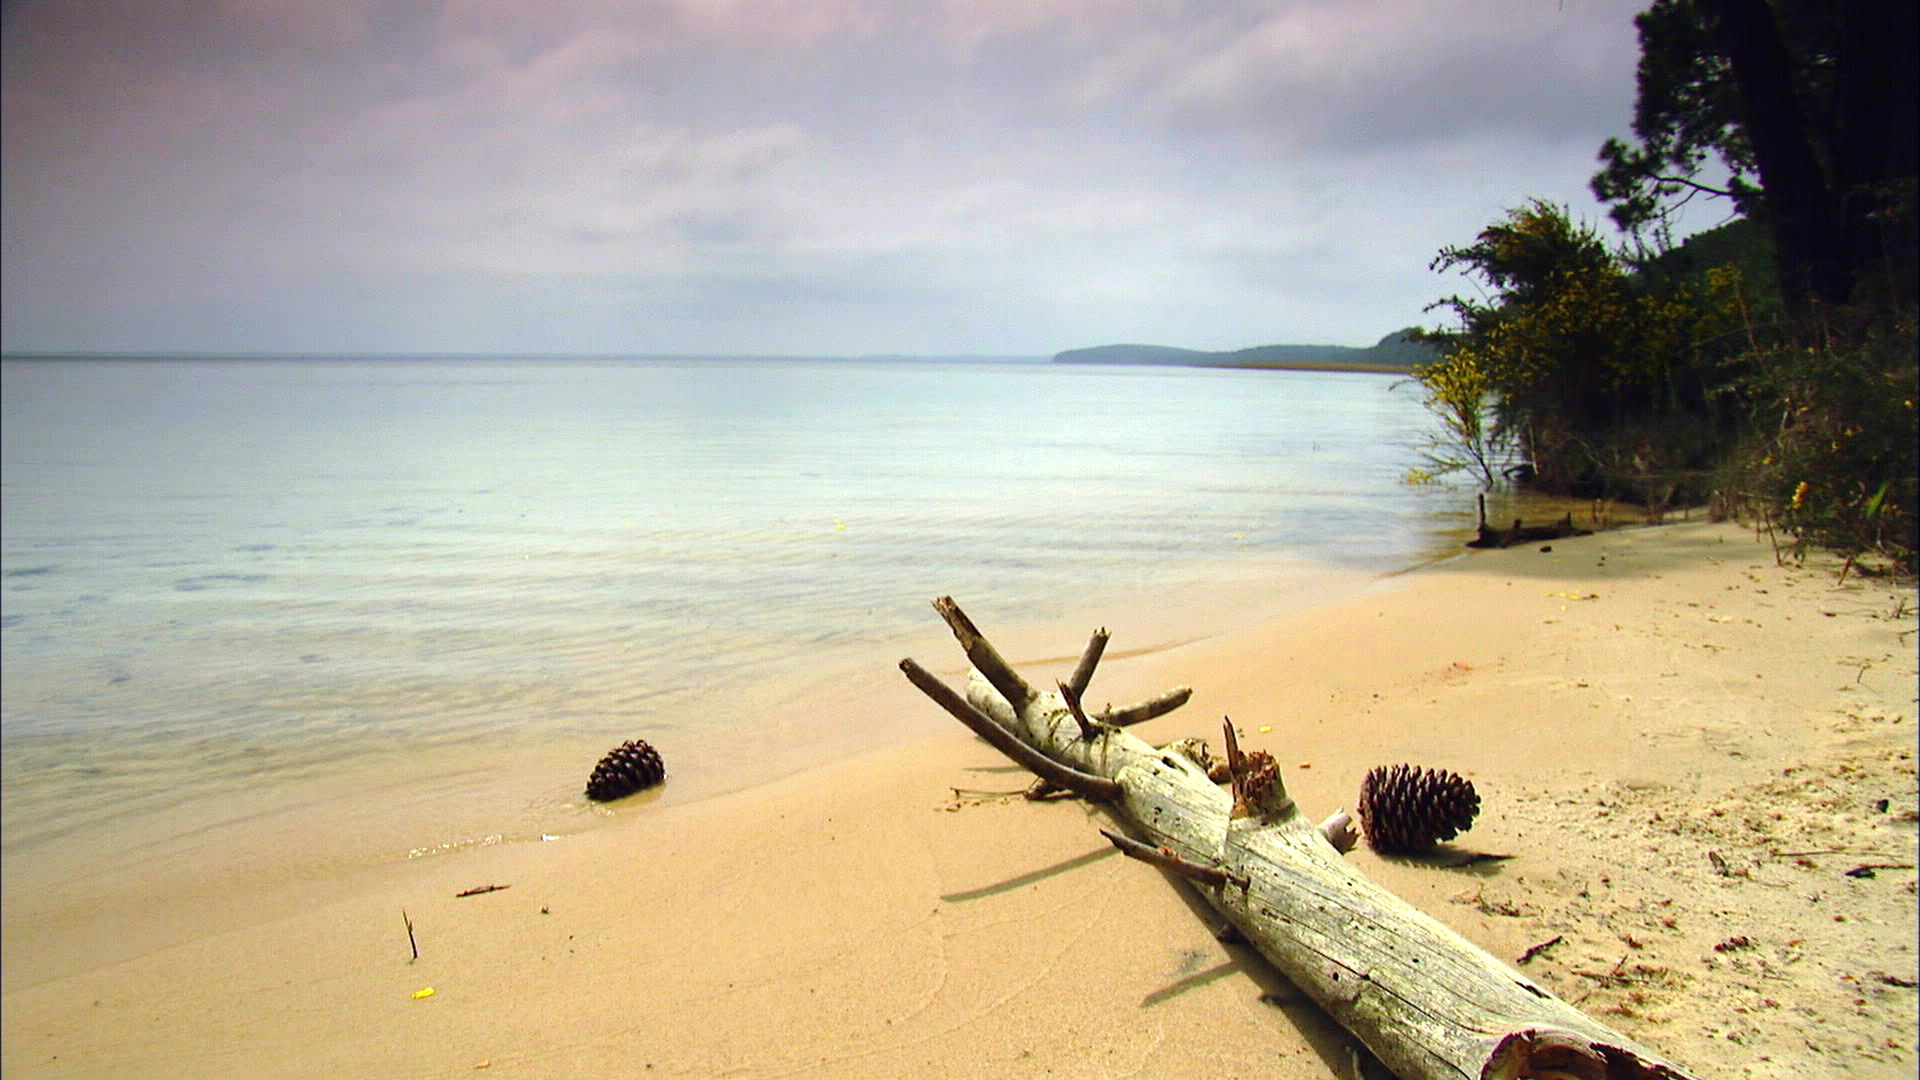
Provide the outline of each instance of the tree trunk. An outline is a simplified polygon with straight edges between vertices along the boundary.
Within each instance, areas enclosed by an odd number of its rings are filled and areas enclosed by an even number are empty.
[[[1205,748],[1194,740],[1159,749],[1079,707],[1079,693],[1106,638],[1101,630],[1070,685],[1039,693],[1014,671],[948,597],[934,601],[974,666],[964,698],[908,658],[900,667],[931,699],[1045,780],[1106,803],[1114,819],[1147,841],[1142,845],[1110,836],[1124,851],[1191,879],[1204,898],[1260,952],[1404,1080],[1553,1078],[1557,1080],[1687,1080],[1689,1075],[1575,1009],[1352,868],[1328,836],[1340,834],[1343,814],[1317,826],[1295,806],[1265,754],[1238,755],[1230,722],[1226,731],[1236,799],[1208,779]],[[1184,689],[1155,700],[1184,702]]]
[[[1850,299],[1856,273],[1843,241],[1833,179],[1825,175],[1814,153],[1802,111],[1794,95],[1792,63],[1767,0],[1707,0],[1703,6],[1714,16],[1718,42],[1727,58],[1741,102],[1743,127],[1753,152],[1780,267],[1783,298],[1791,308],[1801,309],[1808,298],[1839,306]]]

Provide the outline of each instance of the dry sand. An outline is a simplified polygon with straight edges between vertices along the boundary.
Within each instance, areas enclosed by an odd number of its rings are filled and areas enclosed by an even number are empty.
[[[1245,948],[1215,941],[1206,909],[1185,886],[1117,856],[1096,833],[1102,812],[1073,800],[1031,804],[1013,795],[1027,779],[957,727],[772,783],[693,803],[628,801],[608,827],[548,841],[481,847],[387,865],[250,920],[214,919],[183,943],[95,966],[75,962],[9,918],[3,1050],[7,1080],[65,1076],[319,1077],[1204,1076],[1352,1077],[1365,1064],[1346,1035]],[[1151,611],[1122,612],[1090,699],[1126,703],[1181,682],[1196,688],[1191,705],[1143,727],[1151,740],[1215,733],[1223,713],[1283,763],[1293,794],[1315,816],[1347,804],[1367,767],[1406,760],[1468,774],[1484,797],[1480,824],[1433,859],[1352,855],[1370,875],[1510,962],[1584,1009],[1704,1076],[1912,1077],[1915,1067],[1915,611],[1910,587],[1836,578],[1830,562],[1779,568],[1768,545],[1735,526],[1688,523],[1479,554],[1379,583],[1354,600],[1278,618],[1252,630],[1129,655],[1153,637]],[[1063,676],[1091,627],[1063,626],[1000,641],[1037,682]],[[810,703],[861,718],[935,709],[893,674],[859,693]],[[953,679],[962,661],[951,645],[917,659]],[[1018,615],[969,607],[987,634]],[[156,895],[149,918],[194,919]],[[401,908],[413,919],[421,956],[410,962]],[[461,899],[454,894],[487,883],[511,887]]]

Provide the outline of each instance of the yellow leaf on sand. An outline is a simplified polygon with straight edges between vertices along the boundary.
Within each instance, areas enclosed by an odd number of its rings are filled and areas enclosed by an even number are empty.
[[[1261,733],[1270,733],[1274,728],[1270,725],[1264,725],[1257,728],[1257,731]]]
[[[435,992],[434,987],[426,987],[414,992],[410,995],[412,999],[422,999],[433,996]]]

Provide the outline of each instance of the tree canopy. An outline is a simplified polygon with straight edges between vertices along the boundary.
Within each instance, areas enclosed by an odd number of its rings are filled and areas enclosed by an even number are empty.
[[[1657,225],[1672,207],[1703,195],[1729,199],[1734,212],[1764,221],[1772,232],[1783,295],[1790,308],[1801,309],[1810,301],[1839,306],[1857,299],[1863,281],[1896,302],[1913,299],[1916,136],[1916,5],[1905,0],[1658,0],[1636,19],[1642,46],[1632,140],[1608,139],[1592,187],[1619,225],[1633,231]]]

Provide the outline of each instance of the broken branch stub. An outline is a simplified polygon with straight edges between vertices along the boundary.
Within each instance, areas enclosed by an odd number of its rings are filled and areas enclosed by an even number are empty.
[[[1227,735],[1244,814],[1187,754],[1158,749],[1118,727],[1101,726],[1089,737],[1058,692],[1038,693],[1008,667],[950,598],[935,602],[976,667],[964,698],[908,659],[900,664],[917,687],[1014,759],[1062,788],[1098,790],[1112,817],[1147,843],[1121,849],[1191,880],[1201,896],[1265,957],[1404,1080],[1520,1080],[1530,1077],[1588,1080],[1690,1080],[1689,1074],[1575,1009],[1449,928],[1362,875],[1328,839],[1342,830],[1312,823],[1287,794],[1277,770],[1259,769],[1253,753],[1242,754],[1230,725]],[[1155,699],[1185,701],[1185,688]],[[1113,724],[1114,709],[1093,716]],[[1056,780],[1052,770],[1063,770],[1074,782]]]
[[[1023,708],[1035,698],[1036,692],[1005,660],[948,595],[933,600],[933,606],[948,624],[973,665],[1016,710]]]
[[[1105,627],[1095,630],[1070,677],[1065,681],[1065,685],[1071,688],[1076,699],[1083,695],[1090,684],[1096,667],[1103,653],[1110,636]]]
[[[1188,701],[1192,693],[1191,687],[1179,686],[1154,697],[1127,707],[1115,709],[1110,707],[1092,715],[1095,720],[1118,727],[1126,727],[1149,720],[1173,711]]]

